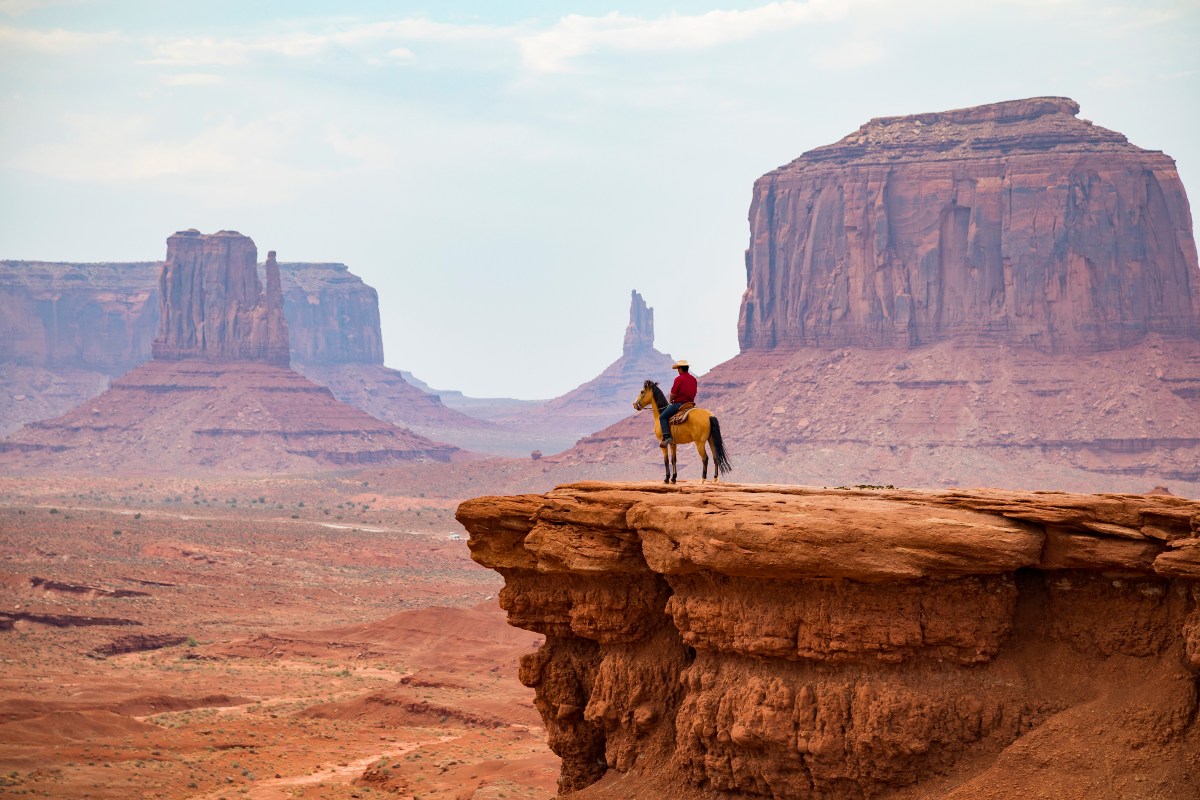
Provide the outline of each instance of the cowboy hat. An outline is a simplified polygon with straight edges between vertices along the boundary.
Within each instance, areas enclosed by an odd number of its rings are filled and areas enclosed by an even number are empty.
[[[690,366],[687,360],[681,359],[672,364],[672,369],[683,367],[688,367]]]

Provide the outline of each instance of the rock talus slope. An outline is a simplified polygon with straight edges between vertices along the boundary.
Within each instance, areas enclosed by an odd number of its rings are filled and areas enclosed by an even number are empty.
[[[521,680],[535,688],[551,746],[562,758],[561,796],[587,798],[672,797],[680,800],[772,798],[1003,798],[1051,795],[1064,798],[1193,798],[1200,781],[1200,726],[1197,715],[1200,668],[1200,503],[1167,496],[1009,492],[838,491],[776,486],[711,485],[670,488],[645,484],[580,483],[539,495],[479,498],[460,505],[457,516],[469,532],[472,558],[505,576],[501,600],[511,624],[546,635],[545,645],[521,661]]]

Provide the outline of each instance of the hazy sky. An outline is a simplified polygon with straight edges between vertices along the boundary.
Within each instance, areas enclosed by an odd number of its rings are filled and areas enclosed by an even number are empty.
[[[0,0],[0,258],[85,261],[162,259],[168,234],[184,228],[240,230],[284,261],[342,261],[380,291],[387,365],[412,371],[431,385],[484,396],[550,397],[589,379],[618,357],[632,288],[656,310],[657,347],[706,370],[735,354],[751,185],[760,174],[847,134],[872,117],[940,110],[1035,95],[1068,95],[1081,102],[1082,116],[1174,157],[1194,193],[1200,177],[1200,2],[1140,0],[906,0],[762,2],[404,2]]]

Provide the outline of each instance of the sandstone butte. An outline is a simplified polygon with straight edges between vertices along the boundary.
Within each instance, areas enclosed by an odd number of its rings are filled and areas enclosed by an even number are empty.
[[[114,381],[108,390],[63,416],[30,424],[0,443],[0,456],[9,468],[161,471],[190,467],[245,471],[308,470],[325,466],[435,459],[447,460],[456,449],[384,422],[335,399],[328,389],[311,382],[289,367],[289,335],[284,313],[280,273],[273,250],[267,257],[265,288],[258,278],[256,246],[250,238],[229,230],[206,236],[192,229],[171,235],[159,280],[160,326],[152,345],[153,358]]]
[[[560,796],[586,800],[645,798],[704,800],[887,798],[1159,798],[1193,800],[1200,782],[1200,503],[1171,496],[1003,491],[827,490],[797,487],[714,484],[679,487],[591,482],[563,485],[545,494],[479,498],[461,503],[456,516],[468,531],[472,558],[505,577],[500,599],[512,625],[545,635],[544,644],[520,662],[520,679],[533,689],[552,749],[562,757]]]
[[[158,281],[162,262],[80,263],[2,261],[0,265],[0,372],[6,391],[0,391],[0,434],[11,433],[27,423],[59,416],[103,392],[110,380],[149,360],[161,318]],[[278,262],[292,368],[314,381],[330,388],[336,397],[386,421],[438,438],[451,431],[482,427],[482,423],[445,407],[438,399],[405,382],[396,371],[384,367],[377,292],[341,263]]]
[[[755,181],[750,207],[745,289],[738,328],[741,353],[717,367],[700,364],[700,404],[718,413],[740,478],[773,482],[991,486],[1137,491],[1163,483],[1200,494],[1200,271],[1187,196],[1170,156],[1134,146],[1122,135],[1078,118],[1079,105],[1067,98],[1041,97],[936,113],[874,119],[833,145],[815,148]],[[636,417],[599,432],[558,460],[581,474],[616,475],[607,464],[655,464],[649,420]]]

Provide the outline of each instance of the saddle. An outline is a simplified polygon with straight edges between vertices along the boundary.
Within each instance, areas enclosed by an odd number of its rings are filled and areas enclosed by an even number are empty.
[[[690,411],[696,407],[695,403],[684,403],[681,407],[669,420],[669,425],[680,425],[684,424]]]

